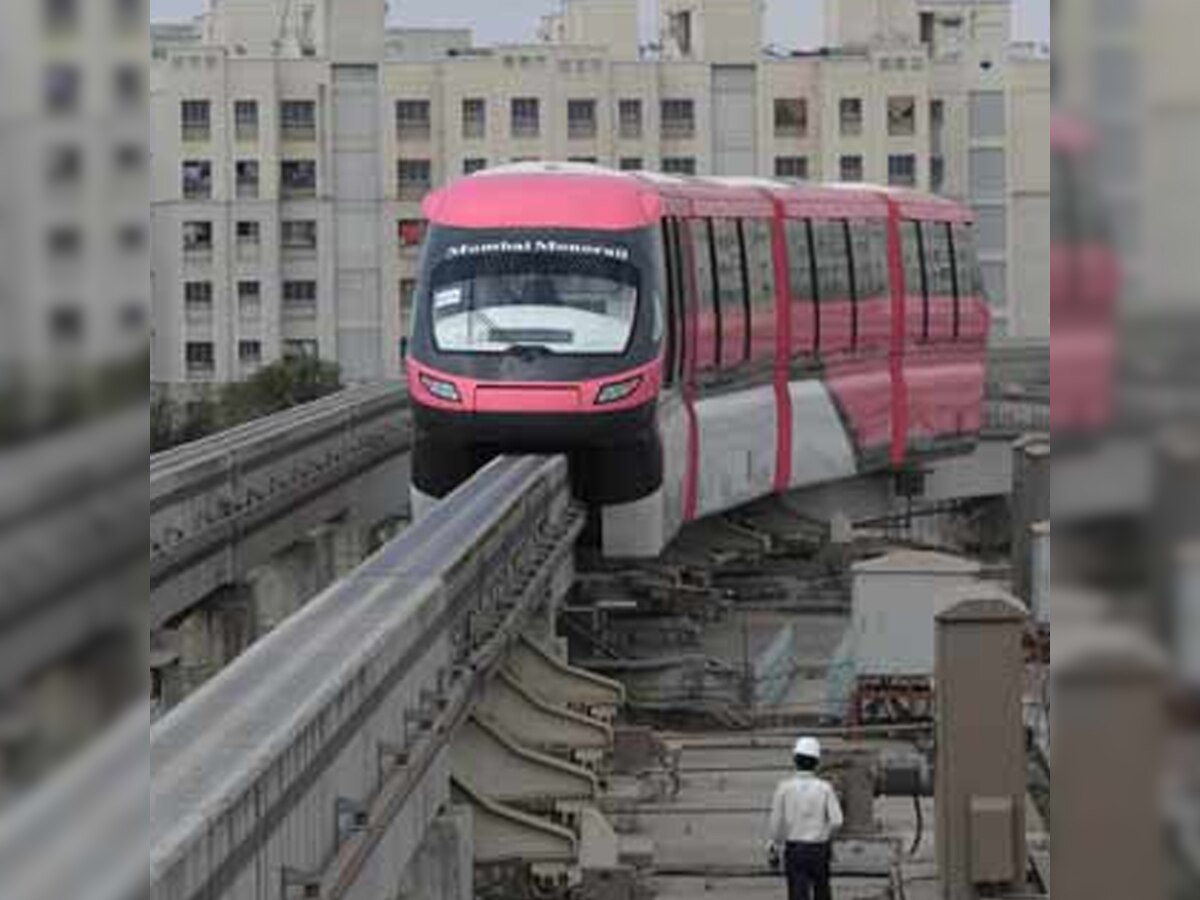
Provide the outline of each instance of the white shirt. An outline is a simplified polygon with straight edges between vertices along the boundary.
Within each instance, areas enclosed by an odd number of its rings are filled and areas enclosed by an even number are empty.
[[[770,840],[779,846],[789,842],[812,843],[826,843],[843,824],[844,816],[836,793],[828,783],[811,773],[800,773],[781,783],[775,793],[769,827]]]

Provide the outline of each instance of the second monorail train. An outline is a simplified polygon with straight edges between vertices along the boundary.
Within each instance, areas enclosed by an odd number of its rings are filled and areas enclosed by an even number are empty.
[[[417,430],[411,481],[417,503],[444,496],[492,456],[508,452],[569,453],[578,491],[598,512],[605,552],[614,555],[655,555],[683,522],[771,493],[907,464],[922,456],[961,450],[979,435],[989,319],[967,208],[949,201],[908,191],[861,186],[817,186],[764,180],[683,178],[562,164],[510,166],[462,179],[426,199],[427,232],[415,304],[407,370]]]

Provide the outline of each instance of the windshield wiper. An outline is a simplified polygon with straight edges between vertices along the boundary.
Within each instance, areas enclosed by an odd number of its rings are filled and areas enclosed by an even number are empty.
[[[526,362],[552,355],[554,351],[545,345],[539,344],[518,343],[510,345],[501,351],[501,355],[515,357]]]

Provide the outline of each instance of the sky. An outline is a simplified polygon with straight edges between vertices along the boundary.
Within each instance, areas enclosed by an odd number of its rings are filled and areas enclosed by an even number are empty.
[[[515,42],[532,38],[540,15],[557,9],[559,0],[399,0],[389,0],[394,19],[404,24],[424,26],[470,26],[478,43]],[[767,0],[767,41],[790,47],[812,47],[822,43],[823,0]],[[1014,0],[1016,8],[1016,39],[1050,41],[1050,0]],[[151,0],[152,16],[156,19],[185,19],[201,11],[205,0]]]

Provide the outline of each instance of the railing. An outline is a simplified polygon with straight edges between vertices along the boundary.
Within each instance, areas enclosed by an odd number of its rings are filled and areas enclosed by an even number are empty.
[[[402,451],[409,445],[408,395],[396,385],[375,385],[351,389],[151,457],[150,464],[150,582],[152,599],[156,587],[264,525],[283,517],[298,505],[329,490]],[[152,604],[151,628],[183,610]]]

